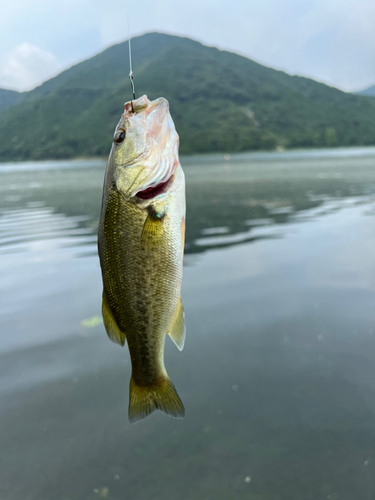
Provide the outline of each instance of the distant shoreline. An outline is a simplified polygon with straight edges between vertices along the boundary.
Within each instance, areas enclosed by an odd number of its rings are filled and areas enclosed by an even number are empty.
[[[346,146],[330,148],[318,147],[320,148],[294,148],[270,150],[252,150],[240,152],[225,152],[197,153],[186,155],[180,155],[181,162],[189,162],[190,159],[214,160],[228,161],[242,158],[263,156],[267,157],[272,156],[278,156],[287,158],[290,157],[312,157],[340,157],[361,156],[367,152],[370,156],[375,155],[375,145],[373,146]],[[34,159],[0,161],[0,170],[2,165],[19,164],[62,163],[67,162],[71,163],[88,162],[106,162],[109,156],[90,156],[88,157],[60,158],[53,158],[36,160]]]

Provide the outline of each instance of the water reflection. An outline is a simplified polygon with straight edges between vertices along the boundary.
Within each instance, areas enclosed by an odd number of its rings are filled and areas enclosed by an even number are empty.
[[[269,227],[292,222],[301,222],[343,206],[344,200],[358,196],[365,196],[375,192],[375,176],[371,151],[353,150],[348,159],[348,153],[336,152],[333,160],[329,160],[320,152],[302,153],[235,155],[228,161],[214,157],[205,157],[199,160],[183,159],[187,181],[187,209],[186,254],[203,252],[214,247],[228,246],[261,239],[278,237],[281,233]],[[2,180],[0,188],[0,252],[27,252],[33,241],[53,243],[55,248],[87,246],[86,252],[95,254],[95,238],[98,222],[105,161],[83,161],[78,162],[47,162],[1,166],[0,173]],[[353,169],[353,162],[359,162],[357,156],[361,157],[360,163]],[[80,250],[73,255],[82,255]],[[263,226],[270,228],[267,232]]]

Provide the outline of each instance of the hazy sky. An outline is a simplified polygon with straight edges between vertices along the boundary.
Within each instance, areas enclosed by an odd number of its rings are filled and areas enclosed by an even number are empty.
[[[243,54],[265,65],[284,70],[292,74],[304,75],[348,91],[362,89],[375,83],[375,0],[148,0],[83,0],[0,0],[0,87],[21,90],[30,89],[73,64],[91,56],[112,44],[127,38],[127,14],[130,10],[130,28],[132,36],[150,31],[159,31],[191,37],[204,43]]]

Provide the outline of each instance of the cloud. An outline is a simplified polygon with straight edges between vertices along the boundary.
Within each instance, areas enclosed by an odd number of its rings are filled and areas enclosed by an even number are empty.
[[[26,39],[30,45],[51,57],[53,53],[64,68],[93,55],[107,46],[128,38],[128,17],[132,36],[150,31],[161,31],[190,37],[210,45],[240,53],[263,64],[295,74],[308,76],[346,90],[355,90],[375,83],[375,31],[373,27],[375,16],[375,0],[238,0],[178,0],[142,0],[135,2],[120,0],[66,0],[62,2],[52,2],[48,0],[20,0],[5,3],[0,15],[0,87],[29,88],[47,78],[57,70],[56,62],[41,57],[37,60],[45,70],[35,73],[33,67],[26,65],[28,75],[17,77],[13,65],[4,59],[16,57],[14,53]]]
[[[97,24],[104,46],[127,38],[127,16],[130,15],[130,32],[135,34],[153,30],[189,36],[210,45],[240,53],[262,64],[294,74],[306,76],[349,91],[358,89],[375,83],[375,31],[372,26],[375,15],[375,0],[261,0],[233,0],[230,4],[223,0],[180,0],[177,7],[175,0],[143,1],[131,3],[130,7],[122,0],[112,0],[111,3],[117,13],[115,20],[112,11],[107,9],[105,4],[97,0],[96,5],[103,7]]]
[[[14,48],[6,54],[0,67],[0,87],[16,89],[22,91],[31,89],[42,82],[58,73],[61,68],[58,62],[53,54],[29,43],[25,42]]]

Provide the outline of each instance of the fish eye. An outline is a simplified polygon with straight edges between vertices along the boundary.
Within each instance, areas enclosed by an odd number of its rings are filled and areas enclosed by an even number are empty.
[[[123,142],[125,138],[125,131],[123,130],[118,130],[115,134],[114,138],[114,142],[117,144],[119,144]]]

